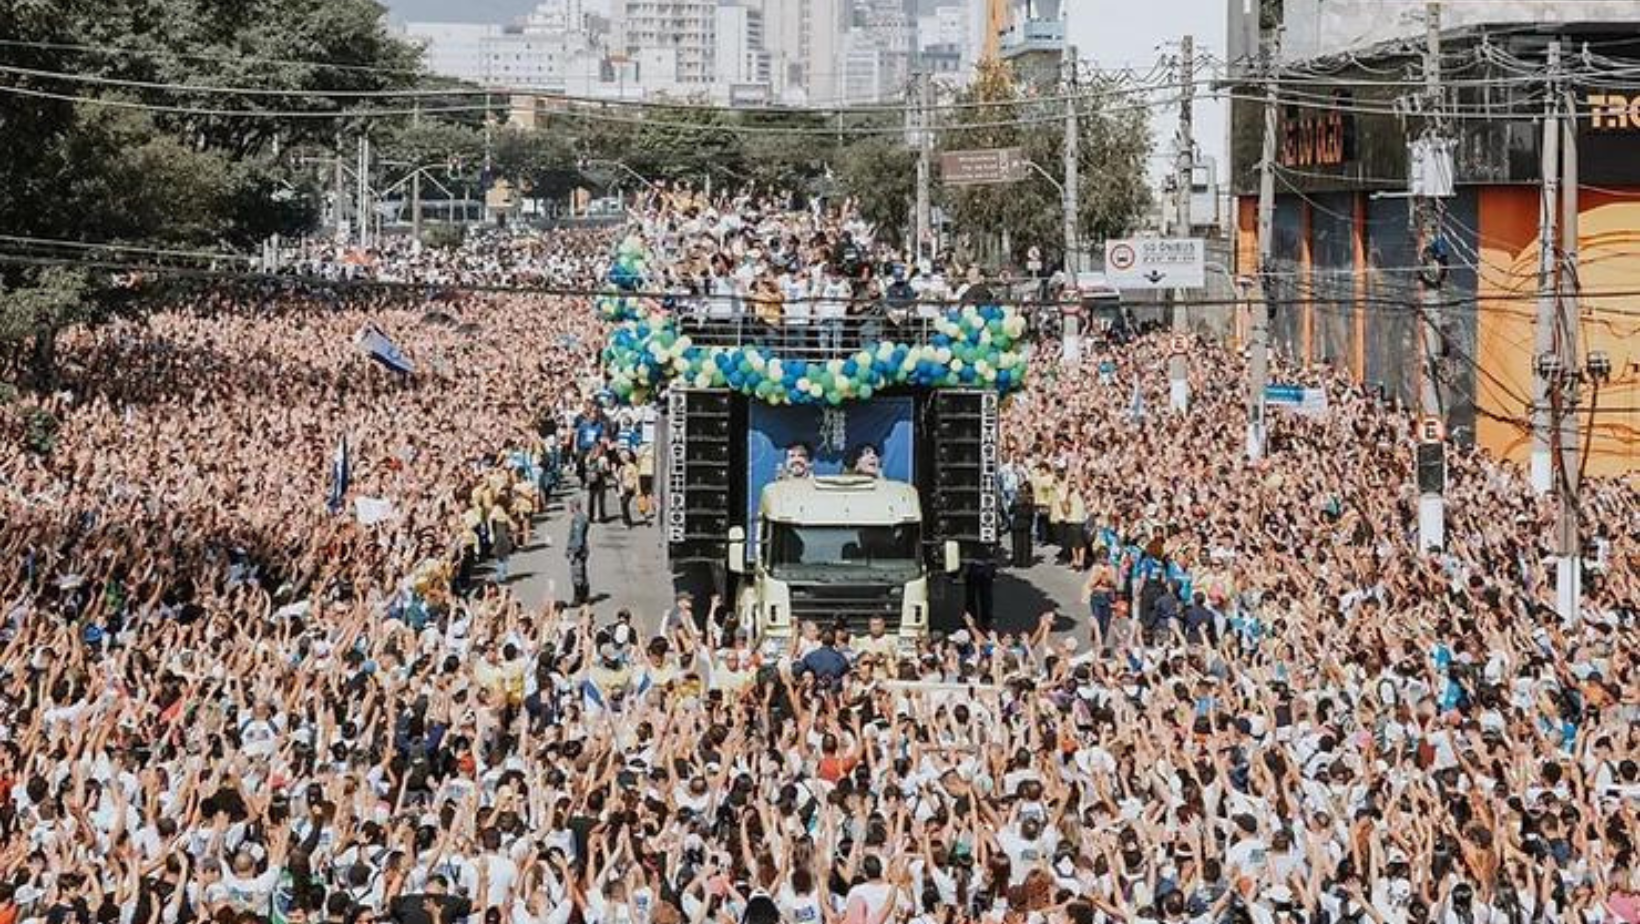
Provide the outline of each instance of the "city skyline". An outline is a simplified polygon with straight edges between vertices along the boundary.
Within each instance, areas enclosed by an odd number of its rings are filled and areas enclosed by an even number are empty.
[[[1218,62],[1225,60],[1228,23],[1223,0],[1160,0],[1168,15],[1137,17],[1108,15],[1110,4],[1088,0],[1068,4],[1067,36],[1083,59],[1099,69],[1131,68],[1144,74],[1175,52],[1180,36],[1193,34],[1199,61]],[[539,0],[482,0],[457,6],[438,0],[384,0],[395,23],[482,23],[501,27],[521,20],[540,5]],[[1200,91],[1194,112],[1196,146],[1201,156],[1222,166],[1226,162],[1228,106]],[[1151,172],[1154,181],[1170,171],[1177,123],[1177,107],[1160,106],[1150,119],[1155,148]],[[816,102],[848,101],[857,95],[829,80],[819,93],[810,92]],[[984,0],[962,0],[971,15],[978,17]],[[594,11],[615,5],[619,0],[586,3]],[[937,4],[923,0],[918,10],[931,8]],[[852,67],[858,76],[858,58]]]

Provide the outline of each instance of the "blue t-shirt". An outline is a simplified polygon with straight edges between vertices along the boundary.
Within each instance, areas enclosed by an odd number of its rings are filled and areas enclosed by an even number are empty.
[[[602,437],[604,430],[604,426],[601,420],[595,419],[576,421],[576,438],[578,448],[584,451],[593,448]]]

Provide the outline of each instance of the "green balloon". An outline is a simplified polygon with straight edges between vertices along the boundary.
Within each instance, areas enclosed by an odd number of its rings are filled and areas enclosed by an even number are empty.
[[[825,392],[825,400],[830,404],[835,406],[840,404],[842,399],[841,395],[835,390]]]
[[[870,384],[864,384],[858,387],[857,392],[862,399],[869,399],[872,397],[874,390]]]

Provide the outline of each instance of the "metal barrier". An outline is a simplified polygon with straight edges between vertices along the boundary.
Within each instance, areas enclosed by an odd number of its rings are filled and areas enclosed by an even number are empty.
[[[698,346],[731,348],[752,347],[780,356],[818,361],[849,358],[884,341],[917,345],[929,342],[934,333],[934,318],[919,317],[910,309],[888,310],[885,305],[854,306],[841,318],[794,318],[783,315],[777,324],[756,315],[752,301],[737,298],[724,308],[709,302],[682,303],[676,313],[679,333],[687,335]]]

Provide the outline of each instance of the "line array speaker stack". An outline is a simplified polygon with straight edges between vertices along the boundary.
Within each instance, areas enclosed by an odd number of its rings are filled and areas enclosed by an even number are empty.
[[[926,488],[924,516],[932,549],[949,540],[959,541],[967,558],[985,552],[998,541],[999,515],[996,481],[998,462],[998,395],[990,390],[935,390],[925,405],[924,431],[928,436],[922,483]]]
[[[668,458],[664,525],[672,564],[721,563],[726,560],[728,532],[733,522],[732,448],[732,399],[728,391],[675,389],[669,391],[665,449]]]

